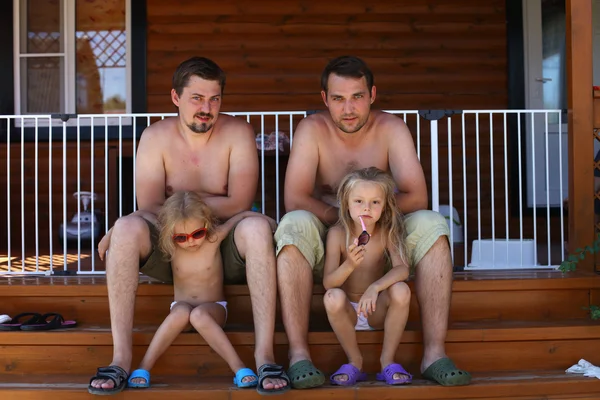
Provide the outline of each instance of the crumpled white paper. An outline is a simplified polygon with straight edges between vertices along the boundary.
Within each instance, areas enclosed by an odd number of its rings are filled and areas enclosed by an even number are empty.
[[[600,379],[600,368],[581,358],[578,363],[572,366],[565,371],[568,373],[582,374],[587,377],[595,377]]]

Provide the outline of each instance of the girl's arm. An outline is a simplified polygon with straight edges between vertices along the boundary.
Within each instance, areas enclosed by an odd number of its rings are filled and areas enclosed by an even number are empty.
[[[382,277],[371,285],[378,293],[388,288],[395,283],[400,282],[406,280],[409,276],[409,269],[405,262],[403,262],[397,249],[391,249],[388,245],[388,252],[390,255],[390,260],[393,267]]]
[[[363,246],[358,246],[354,242],[348,249],[348,255],[344,263],[340,264],[342,249],[345,245],[345,234],[343,228],[335,226],[328,231],[326,246],[323,285],[326,290],[333,288],[341,287],[353,271],[362,261],[364,257],[364,250]]]
[[[222,241],[226,237],[236,224],[245,218],[250,217],[259,217],[264,218],[268,221],[271,226],[272,232],[277,228],[277,223],[271,218],[261,213],[250,211],[244,211],[235,215],[222,224],[217,227],[216,230],[218,241]]]

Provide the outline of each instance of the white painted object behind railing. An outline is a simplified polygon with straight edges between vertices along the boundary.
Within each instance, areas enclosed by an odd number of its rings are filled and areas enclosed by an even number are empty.
[[[564,223],[562,202],[551,204],[549,190],[541,214],[527,209],[523,204],[537,204],[536,191],[532,192],[533,199],[522,197],[528,175],[534,188],[541,178],[548,188],[552,179],[560,181],[560,196],[563,197],[563,173],[551,175],[550,160],[558,158],[558,170],[562,172],[566,154],[559,132],[558,154],[549,154],[552,145],[548,132],[548,116],[561,116],[561,111],[535,110],[470,110],[434,121],[422,119],[417,110],[389,110],[406,121],[413,133],[418,156],[428,174],[432,209],[458,210],[459,218],[450,218],[450,227],[457,219],[461,229],[450,229],[450,240],[454,263],[467,269],[534,268],[553,268],[564,259]],[[124,114],[120,115],[80,115],[67,122],[46,116],[0,116],[0,135],[6,131],[6,241],[0,244],[0,273],[23,274],[66,273],[68,263],[77,262],[79,274],[104,273],[97,269],[94,242],[107,231],[110,220],[124,214],[123,165],[124,158],[133,158],[131,182],[135,182],[135,155],[140,132],[151,123],[176,114]],[[293,146],[293,132],[300,119],[306,116],[306,111],[290,112],[236,112],[231,114],[245,119],[258,129],[257,134],[264,139],[268,129],[275,127],[275,218],[280,220],[283,189],[280,185],[280,132],[289,132],[289,143]],[[536,176],[536,169],[522,163],[523,150],[520,142],[526,134],[534,144],[536,139],[545,141],[545,153],[536,155],[535,145],[525,150],[535,166],[536,157],[543,158],[546,169],[543,177]],[[33,146],[33,184],[34,210],[26,209],[26,176],[30,177],[31,164],[25,165],[25,150]],[[266,212],[267,199],[265,175],[265,140],[261,139],[258,151],[262,173],[259,182],[261,203],[259,210]],[[540,265],[538,254],[539,238],[538,215],[545,218],[546,261]],[[47,178],[39,174],[39,162],[48,162],[48,193],[41,192],[39,186]],[[507,121],[511,118],[523,121],[514,125],[512,132],[517,145],[509,149]],[[519,182],[513,182],[513,194],[509,196],[509,167]],[[109,129],[115,129],[113,138],[117,143],[116,148],[109,148]],[[25,226],[26,214],[34,214],[34,226]],[[131,153],[124,154],[123,145],[125,140],[131,140]],[[48,203],[47,210],[40,209],[40,198],[47,195]],[[67,188],[68,178],[76,175],[76,188]],[[551,237],[552,222],[561,226],[553,231],[559,233],[560,239]],[[75,137],[67,137],[68,129],[76,120]],[[75,239],[77,250],[66,247],[68,237]],[[82,137],[90,158],[84,161],[82,153]],[[82,176],[82,162],[89,164],[89,176]],[[71,151],[76,151],[76,164],[67,163]],[[68,206],[68,199],[75,191],[76,207]],[[82,210],[82,197],[91,196],[86,210]],[[117,208],[112,209],[108,199],[116,194]],[[517,207],[509,213],[510,198],[516,198]],[[552,257],[552,245],[560,247],[560,255]],[[59,183],[52,171],[57,168],[62,172]],[[81,238],[87,235],[92,243],[83,246]],[[544,119],[542,129],[536,124],[540,114]],[[60,150],[52,149],[52,142],[63,145]],[[14,234],[15,224],[20,228],[20,239]],[[48,237],[40,237],[40,230],[48,231]],[[136,209],[134,184],[133,201],[131,208]],[[559,214],[559,218],[551,219],[551,212]],[[55,214],[60,209],[60,225]],[[82,268],[82,259],[91,259],[83,263],[89,268]],[[503,207],[496,207],[497,200],[503,202]],[[60,250],[54,243],[61,238]],[[98,179],[103,179],[104,185],[95,184]],[[462,232],[462,238],[456,238],[457,232]],[[456,258],[459,249],[463,257]]]

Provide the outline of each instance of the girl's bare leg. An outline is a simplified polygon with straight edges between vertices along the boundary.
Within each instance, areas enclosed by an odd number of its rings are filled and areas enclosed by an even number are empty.
[[[231,370],[235,373],[246,366],[240,358],[222,328],[225,323],[226,317],[226,311],[224,307],[216,303],[204,303],[194,308],[191,313],[190,318],[190,322],[214,351],[218,353],[228,364]],[[248,382],[256,380],[254,377],[245,377],[242,382]]]
[[[188,325],[190,321],[190,316],[192,308],[188,303],[178,302],[173,307],[167,317],[157,330],[140,364],[139,369],[150,371],[158,359],[172,343],[175,339]],[[146,381],[144,378],[134,378],[131,382],[142,384]]]
[[[356,311],[355,311],[343,290],[338,288],[334,288],[327,291],[324,296],[324,303],[329,322],[348,358],[350,364],[362,371],[363,363],[363,358],[357,342],[355,327],[357,319]],[[348,376],[344,374],[335,375],[334,379],[343,382],[348,380]]]
[[[408,316],[411,294],[410,290],[407,284],[403,282],[398,282],[381,292],[377,300],[376,309],[374,313],[368,317],[369,325],[375,329],[384,329],[384,337],[380,361],[382,370],[394,362],[395,355],[399,346],[402,335],[404,331]],[[394,374],[393,379],[401,379],[402,374]]]

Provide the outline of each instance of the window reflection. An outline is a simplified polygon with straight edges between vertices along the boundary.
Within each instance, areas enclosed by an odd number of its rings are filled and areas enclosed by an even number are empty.
[[[565,23],[566,19],[565,0],[543,0],[542,5],[542,15],[543,59],[542,63],[543,73],[543,78],[551,78],[543,83],[543,100],[545,109],[567,109],[566,83],[566,77],[565,73],[566,65],[566,41],[565,37],[566,27]],[[549,114],[549,123],[558,123],[558,115],[554,114]]]
[[[127,96],[126,73],[126,37],[125,0],[77,0],[76,7],[76,69],[77,113],[95,114],[100,113],[125,113]]]

